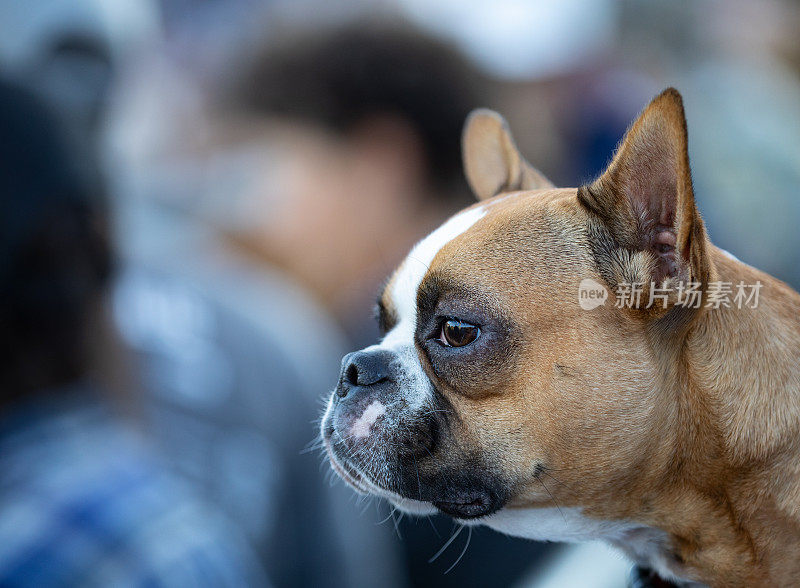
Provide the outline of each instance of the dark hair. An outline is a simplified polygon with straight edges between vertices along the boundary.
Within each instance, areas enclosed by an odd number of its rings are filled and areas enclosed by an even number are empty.
[[[468,60],[449,44],[409,27],[375,23],[357,23],[325,32],[313,32],[293,37],[291,41],[265,48],[256,55],[236,86],[239,103],[256,112],[281,115],[313,121],[343,134],[371,115],[395,115],[410,123],[422,140],[431,181],[442,187],[464,186],[460,150],[461,129],[468,112],[483,103],[481,74]]]
[[[54,115],[31,93],[8,82],[0,80],[0,258],[0,399],[4,402],[37,389],[65,384],[86,374],[88,358],[86,328],[92,308],[105,287],[111,266],[104,201],[96,179],[87,174],[83,154],[71,148]]]

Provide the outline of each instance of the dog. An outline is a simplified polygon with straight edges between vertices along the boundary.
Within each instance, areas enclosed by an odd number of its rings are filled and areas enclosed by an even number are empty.
[[[403,511],[419,514],[442,512],[465,524],[481,524],[514,536],[564,542],[602,540],[621,550],[637,565],[679,585],[742,586],[786,586],[800,583],[800,296],[784,283],[743,263],[710,242],[694,200],[682,97],[671,87],[654,98],[628,130],[606,170],[595,182],[578,188],[557,189],[521,156],[502,116],[487,110],[474,111],[466,121],[462,143],[466,177],[479,202],[454,216],[416,245],[386,284],[377,304],[381,342],[345,356],[321,424],[321,436],[333,469],[357,491],[384,498]],[[733,292],[748,286],[746,304],[734,304]]]

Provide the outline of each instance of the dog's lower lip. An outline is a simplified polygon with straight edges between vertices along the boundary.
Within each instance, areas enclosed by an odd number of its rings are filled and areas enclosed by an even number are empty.
[[[461,501],[432,501],[433,506],[445,514],[460,519],[470,519],[477,518],[488,515],[497,510],[497,507],[488,495],[478,494],[480,495],[470,496]]]
[[[361,481],[355,472],[351,472],[334,460],[331,460],[331,464],[334,469],[341,477],[360,490],[362,489]]]

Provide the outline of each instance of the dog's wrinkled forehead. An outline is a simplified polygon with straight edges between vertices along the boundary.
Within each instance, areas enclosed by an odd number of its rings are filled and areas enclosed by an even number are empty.
[[[476,206],[460,213],[451,218],[416,245],[398,269],[388,285],[383,297],[384,304],[393,316],[393,326],[382,342],[380,346],[394,348],[404,345],[413,345],[413,337],[416,326],[417,306],[417,293],[422,282],[438,252],[448,243],[468,230],[487,213],[484,206]]]

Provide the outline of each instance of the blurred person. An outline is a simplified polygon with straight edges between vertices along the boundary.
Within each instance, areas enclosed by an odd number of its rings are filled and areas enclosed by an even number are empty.
[[[329,383],[323,377],[337,366],[333,351],[342,348],[336,328],[299,287],[276,272],[256,270],[222,250],[216,235],[181,215],[139,202],[135,213],[126,205],[123,220],[144,232],[140,243],[127,242],[113,289],[115,322],[129,351],[143,391],[142,406],[145,426],[167,458],[187,481],[242,529],[275,586],[369,587],[375,585],[378,569],[392,569],[392,554],[383,551],[391,529],[341,520],[342,509],[354,514],[364,509],[350,497],[329,486],[314,456],[308,452],[319,410],[312,392]],[[354,542],[372,545],[370,557],[349,548]]]
[[[394,264],[421,238],[455,211],[474,202],[463,178],[460,151],[461,130],[468,112],[490,100],[483,75],[450,45],[411,27],[374,22],[356,22],[345,26],[324,30],[293,31],[288,39],[275,39],[236,66],[223,117],[231,144],[263,144],[264,158],[259,176],[253,180],[240,217],[234,212],[209,219],[220,226],[236,249],[264,268],[280,268],[305,286],[358,344],[374,341],[378,334],[372,318],[365,311]],[[469,550],[449,572],[461,546],[432,565],[429,561],[454,530],[448,520],[437,516],[429,521],[404,520],[397,524],[411,584],[418,586],[507,586],[533,565],[544,550],[543,545],[513,539],[479,528],[473,530]],[[331,371],[319,394],[334,383],[336,371]],[[369,549],[369,545],[353,545],[352,549]]]
[[[223,197],[222,210],[236,200],[240,168],[236,153],[218,152],[222,170],[160,144],[160,130],[180,148],[187,137],[175,129],[176,118],[202,130],[203,115],[192,110],[194,87],[163,61],[156,71],[141,71],[137,82],[123,82],[110,129],[115,190],[114,212],[120,232],[121,269],[114,285],[114,317],[126,345],[132,352],[142,390],[146,426],[167,458],[205,497],[244,529],[271,581],[278,586],[371,587],[390,569],[385,587],[403,586],[403,576],[391,543],[392,527],[375,525],[376,520],[356,516],[366,508],[341,486],[330,486],[317,458],[306,450],[316,434],[312,423],[319,417],[318,392],[329,385],[330,373],[336,372],[344,346],[338,328],[303,289],[276,269],[254,266],[225,248],[219,234],[185,205]],[[138,159],[128,151],[138,145],[152,158]],[[351,549],[354,544],[371,546],[369,553]],[[141,97],[152,92],[160,94],[155,102]],[[230,174],[225,162],[234,163]]]
[[[0,239],[0,349],[2,353],[0,412],[0,586],[91,586],[95,585],[218,586],[266,585],[267,581],[240,533],[221,514],[203,502],[165,466],[125,416],[127,404],[101,382],[102,357],[107,357],[109,342],[103,335],[104,304],[112,263],[103,190],[75,159],[78,155],[52,115],[31,93],[7,82],[0,82],[0,197],[2,204]]]
[[[459,148],[461,129],[468,112],[484,101],[484,80],[476,68],[450,45],[408,26],[358,21],[349,25],[318,31],[296,32],[288,37],[275,39],[244,59],[244,64],[231,69],[237,72],[232,101],[242,123],[266,138],[266,150],[277,162],[265,168],[250,197],[260,204],[246,226],[228,232],[239,249],[282,269],[306,286],[352,336],[363,341],[376,335],[372,319],[364,311],[395,261],[421,236],[473,199],[463,178]]]

